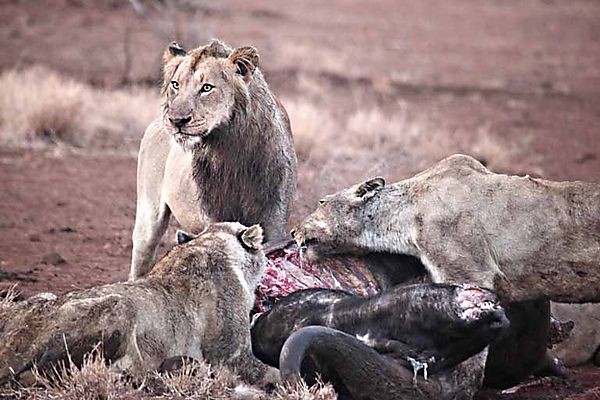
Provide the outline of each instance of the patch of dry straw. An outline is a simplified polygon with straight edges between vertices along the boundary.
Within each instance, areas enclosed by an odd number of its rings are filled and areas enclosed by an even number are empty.
[[[7,146],[35,145],[42,143],[55,143],[59,142],[90,149],[108,149],[126,151],[135,151],[145,127],[159,114],[159,103],[158,91],[145,88],[131,88],[111,90],[95,88],[89,85],[69,79],[44,67],[35,66],[23,70],[15,69],[6,71],[0,75],[0,141]]]

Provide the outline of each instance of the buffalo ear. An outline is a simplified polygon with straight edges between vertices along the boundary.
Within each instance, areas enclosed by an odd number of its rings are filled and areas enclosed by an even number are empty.
[[[164,55],[163,56],[163,61],[166,63],[175,57],[188,55],[187,54],[187,53],[179,44],[175,42],[171,42],[165,51]]]
[[[360,184],[356,191],[356,195],[359,197],[363,197],[385,186],[385,179],[382,177],[378,177],[371,179]]]
[[[181,230],[177,230],[176,235],[177,244],[180,245],[184,244],[196,238],[194,235],[191,235]]]
[[[239,74],[247,81],[254,72],[259,65],[259,56],[257,51],[254,47],[250,46],[245,46],[243,47],[237,48],[230,54],[228,58],[236,67]]]
[[[260,225],[256,224],[242,231],[239,236],[240,240],[245,247],[254,250],[259,250],[262,248],[263,236],[263,230]]]

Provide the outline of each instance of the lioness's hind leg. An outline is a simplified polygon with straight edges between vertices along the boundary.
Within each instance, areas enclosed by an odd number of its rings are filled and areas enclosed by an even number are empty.
[[[155,254],[160,240],[168,228],[171,212],[166,204],[162,204],[157,208],[150,204],[144,204],[140,202],[137,207],[135,223],[132,238],[133,244],[132,259],[129,280],[132,281],[147,274],[154,264]]]

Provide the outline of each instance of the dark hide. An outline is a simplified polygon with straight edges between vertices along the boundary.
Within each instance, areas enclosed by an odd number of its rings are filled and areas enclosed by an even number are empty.
[[[490,346],[486,365],[484,386],[496,388],[507,388],[515,385],[534,373],[543,376],[552,375],[561,376],[565,374],[566,369],[561,361],[547,349],[547,342],[557,343],[565,339],[559,335],[568,337],[570,332],[568,324],[557,328],[566,330],[555,333],[556,338],[552,338],[549,300],[535,300],[511,303],[505,306],[506,316],[510,322],[508,332]],[[373,253],[356,260],[367,263],[384,291],[395,285],[405,285],[415,282],[425,282],[429,280],[424,267],[418,259],[410,256],[382,253]]]
[[[314,382],[317,371],[324,380],[333,382],[339,399],[382,400],[402,399],[407,400],[471,400],[474,394],[474,389],[483,377],[472,371],[473,367],[483,362],[481,355],[474,356],[452,369],[439,372],[433,377],[428,379],[414,377],[412,372],[401,366],[393,359],[379,353],[351,335],[329,328],[317,326],[308,326],[297,331],[286,341],[280,363],[282,379],[287,382],[294,382],[303,377],[310,383]]]
[[[484,386],[498,388],[507,388],[517,384],[541,368],[547,369],[547,364],[551,355],[547,353],[547,342],[549,334],[550,308],[549,301],[541,299],[510,304],[505,307],[507,317],[510,321],[510,329],[504,336],[490,346],[489,355],[486,364]]]
[[[554,333],[555,338],[548,338],[548,326],[550,322],[546,315],[548,302],[544,300],[508,304],[506,308],[506,315],[511,322],[508,334],[497,345],[491,346],[488,355],[485,385],[504,388],[512,386],[520,380],[534,373],[541,374],[560,375],[564,373],[564,369],[554,361],[556,357],[546,350],[548,339],[555,343],[561,340],[560,335],[568,336],[568,327],[558,329],[567,329],[567,331]],[[325,258],[311,265],[314,271],[325,274],[342,261],[345,269],[355,273],[355,278],[347,278],[341,282],[351,282],[355,280],[373,285],[377,290],[386,291],[395,286],[426,282],[430,281],[425,269],[420,260],[412,256],[386,253],[372,253],[362,256],[354,256],[338,255],[332,258]],[[271,248],[267,245],[269,257],[273,258],[276,252],[281,252],[283,247],[286,251],[294,251],[296,246],[286,242],[282,242]],[[271,365],[277,365],[277,360],[272,360]],[[365,270],[372,275],[365,275]]]
[[[315,371],[328,378],[341,393],[353,398],[365,398],[360,391],[362,381],[379,382],[378,399],[394,398],[405,391],[416,392],[407,376],[412,377],[410,358],[428,364],[428,372],[435,378],[436,373],[449,369],[481,351],[509,326],[503,310],[495,302],[496,298],[491,292],[476,288],[451,285],[421,284],[397,287],[371,298],[363,298],[339,291],[324,289],[310,289],[297,292],[281,300],[272,310],[258,318],[251,331],[254,354],[265,363],[282,368],[282,376],[301,374],[299,368],[306,358],[306,375],[309,380]],[[353,335],[322,334],[299,337],[293,346],[286,344],[287,351],[281,353],[287,339],[299,328],[313,325],[325,326]],[[380,375],[381,382],[372,379],[371,373]],[[333,361],[339,358],[342,366]],[[363,338],[364,343],[358,340],[354,336]],[[289,351],[297,348],[300,353]]]

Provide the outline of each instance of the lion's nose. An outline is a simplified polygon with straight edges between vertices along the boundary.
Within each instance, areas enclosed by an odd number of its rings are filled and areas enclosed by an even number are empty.
[[[180,128],[184,126],[189,123],[192,119],[192,117],[191,115],[186,117],[180,118],[171,118],[170,116],[169,120],[175,127]]]

